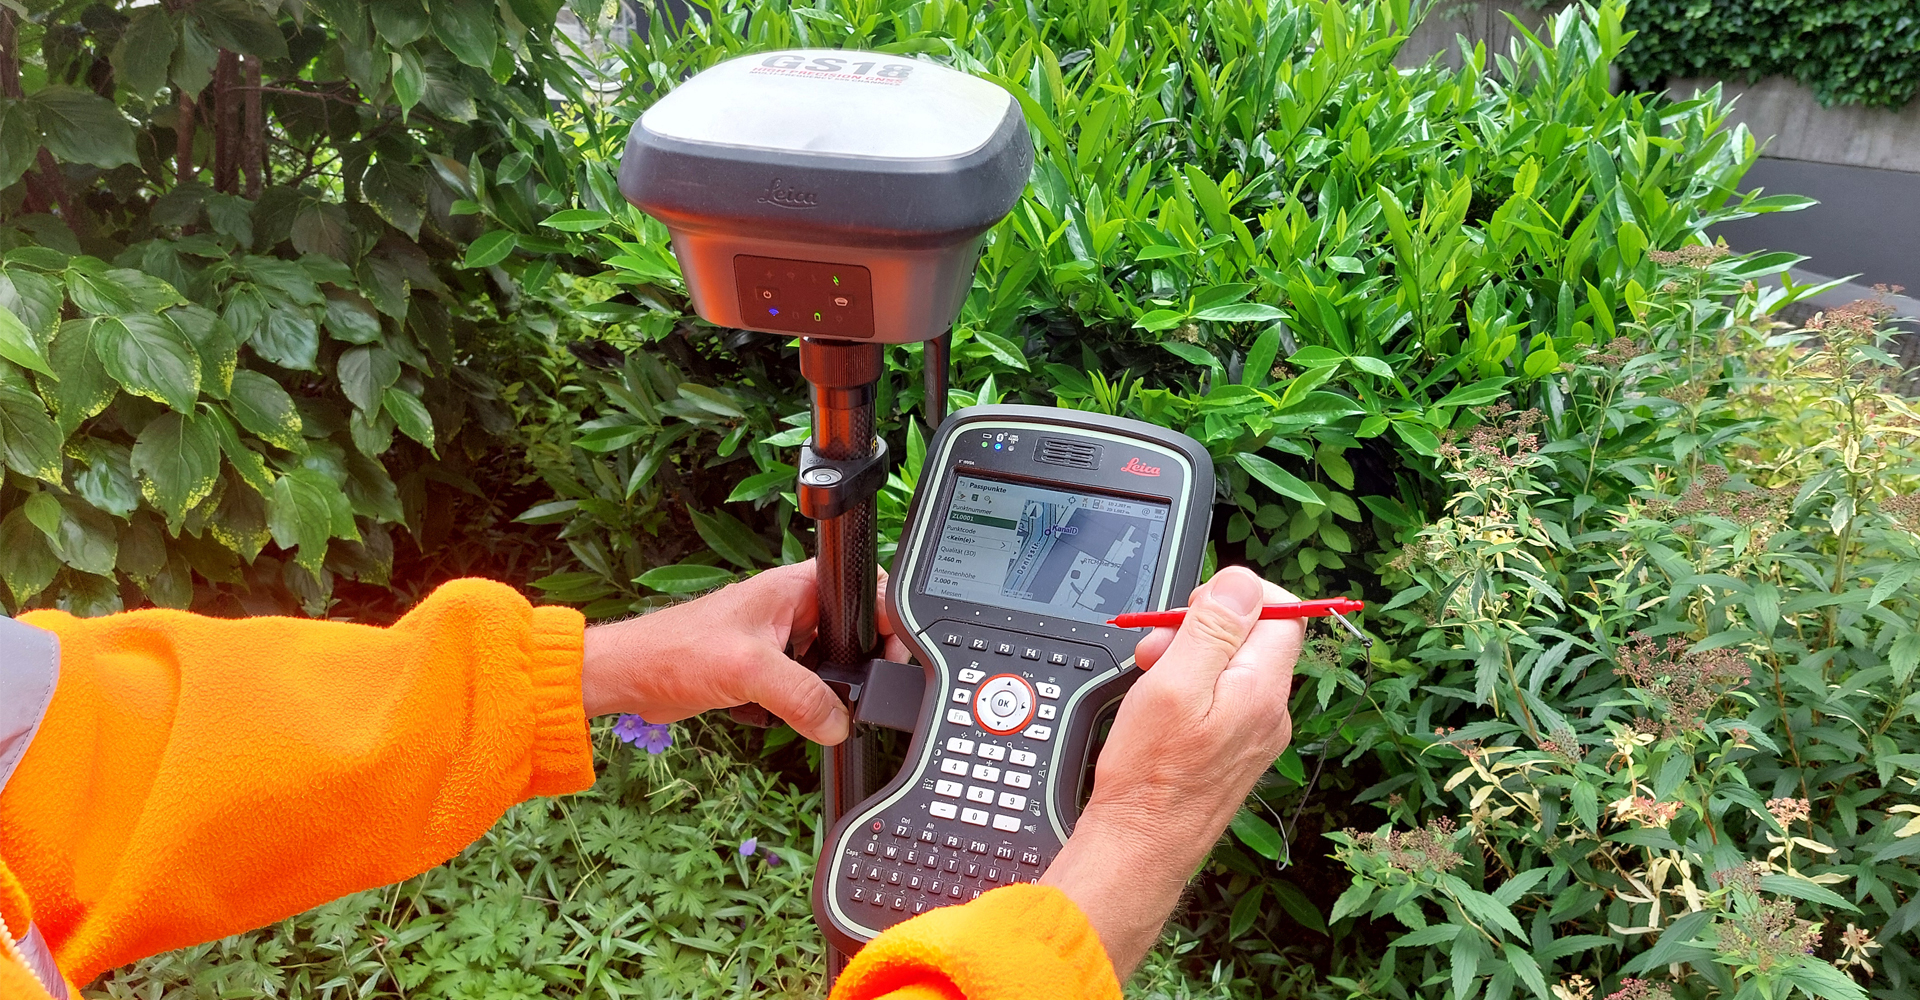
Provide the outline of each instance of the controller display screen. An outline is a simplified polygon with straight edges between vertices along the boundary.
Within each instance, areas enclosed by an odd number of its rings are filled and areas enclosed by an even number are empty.
[[[938,524],[939,536],[921,592],[927,595],[1098,623],[1120,613],[1146,610],[1167,524],[1169,505],[1092,493],[1067,491],[964,474],[957,475],[951,502]]]

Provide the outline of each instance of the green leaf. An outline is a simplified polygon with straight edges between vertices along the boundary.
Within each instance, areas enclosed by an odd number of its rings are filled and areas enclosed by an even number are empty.
[[[87,503],[117,517],[126,518],[138,508],[140,500],[139,490],[131,471],[129,448],[116,443],[84,439],[75,442],[73,448],[82,466],[73,477],[74,489]]]
[[[35,121],[32,106],[23,100],[0,97],[0,186],[10,187],[34,165],[39,147],[38,138],[38,127]]]
[[[1023,349],[1007,339],[986,330],[976,330],[973,336],[975,341],[986,347],[997,360],[1019,370],[1029,370]]]
[[[1513,378],[1506,376],[1500,376],[1480,380],[1474,383],[1458,386],[1432,406],[1454,406],[1467,407],[1484,405],[1493,402],[1505,394],[1505,386],[1512,382]]]
[[[756,501],[794,483],[797,470],[792,466],[782,463],[771,469],[746,478],[739,483],[728,496],[726,502]]]
[[[1895,683],[1903,686],[1911,679],[1920,663],[1920,632],[1909,632],[1894,641],[1889,650],[1888,659]]]
[[[1537,962],[1525,949],[1510,942],[1502,942],[1502,950],[1509,967],[1517,976],[1535,995],[1540,1000],[1553,1000],[1544,976]]]
[[[194,17],[178,21],[179,43],[174,49],[169,69],[169,78],[183,93],[200,94],[210,82],[218,57],[219,46],[210,39]]]
[[[401,108],[403,120],[424,96],[426,87],[425,69],[417,53],[408,47],[390,52],[390,72],[395,97]]]
[[[689,506],[687,510],[699,535],[715,553],[744,570],[754,570],[758,564],[773,562],[773,555],[765,543],[744,524],[725,511],[716,511],[711,514],[705,514]]]
[[[221,451],[241,477],[243,482],[261,494],[265,494],[270,488],[274,477],[268,470],[261,455],[247,446],[242,442],[234,425],[218,408],[204,411],[202,417],[212,422],[218,438]]]
[[[199,393],[201,373],[198,356],[173,324],[165,317],[130,313],[119,317],[103,316],[94,321],[91,334],[92,348],[105,370],[128,392],[164,403],[178,413],[189,413]]]
[[[1264,385],[1270,380],[1273,367],[1281,345],[1280,326],[1276,323],[1263,331],[1249,350],[1243,365],[1240,384],[1257,387]]]
[[[22,367],[50,377],[57,377],[42,353],[39,343],[23,321],[9,309],[0,308],[0,357]]]
[[[60,381],[52,386],[48,401],[52,406],[63,435],[70,434],[83,422],[104,410],[118,392],[118,387],[95,352],[92,338],[97,319],[83,319],[66,321],[55,336],[50,353],[52,364],[64,374]]]
[[[659,567],[640,575],[635,581],[639,585],[665,593],[674,594],[692,593],[709,590],[730,581],[734,575],[723,568],[686,563]]]
[[[21,268],[0,269],[0,308],[10,312],[26,327],[35,343],[44,348],[51,340],[61,321],[61,311],[65,302],[65,291],[62,285],[43,274]]]
[[[284,38],[274,18],[247,0],[198,0],[191,8],[210,40],[220,47],[240,53],[258,56],[267,61],[285,59],[288,54]]]
[[[47,534],[29,522],[24,509],[17,508],[0,518],[0,578],[12,594],[16,603],[23,603],[45,589],[59,572],[62,563],[53,551]]]
[[[1754,584],[1746,596],[1746,604],[1758,634],[1764,637],[1771,636],[1779,621],[1780,611],[1780,595],[1778,589],[1771,583],[1762,581]]]
[[[1233,459],[1254,478],[1278,493],[1304,503],[1317,505],[1321,503],[1319,496],[1304,482],[1266,458],[1250,452],[1236,452]]]
[[[188,304],[168,310],[166,315],[194,349],[201,363],[202,391],[213,398],[225,398],[231,387],[238,360],[238,342],[225,322],[215,313],[198,305]]]
[[[295,562],[316,574],[323,564],[330,539],[334,537],[335,517],[331,497],[340,495],[340,487],[329,477],[312,469],[300,468],[292,471],[275,480],[267,497],[268,528],[274,541],[282,548],[296,551]]]
[[[168,69],[179,38],[166,7],[157,4],[135,9],[111,55],[111,61],[116,82],[127,87],[143,100],[151,100],[166,83]]]
[[[375,29],[388,45],[396,48],[405,46],[426,36],[428,29],[428,13],[418,0],[373,0],[368,6]]]
[[[1244,935],[1261,913],[1260,905],[1264,898],[1266,883],[1258,883],[1249,891],[1243,894],[1232,910],[1229,922],[1229,939],[1236,939]]]
[[[1780,973],[1780,978],[1819,1000],[1867,1000],[1868,994],[1850,976],[1824,961],[1815,959],[1800,962],[1787,968]]]
[[[40,398],[23,387],[8,383],[0,383],[0,443],[6,467],[21,475],[57,486],[61,485],[63,468],[61,446],[64,438]]]
[[[384,347],[372,346],[360,346],[342,353],[337,363],[337,375],[343,392],[351,402],[364,411],[373,412],[379,409],[385,392],[397,382],[402,372],[398,359]]]
[[[177,524],[184,514],[212,493],[219,470],[220,448],[215,425],[204,417],[166,413],[150,422],[140,433],[132,449],[130,464],[146,500],[165,515],[171,524]]]
[[[112,102],[90,91],[64,85],[42,87],[28,98],[42,134],[42,142],[57,160],[70,163],[82,163],[106,169],[140,162],[135,151],[133,127]]]
[[[298,450],[302,440],[302,422],[292,398],[279,383],[265,375],[251,370],[243,370],[235,373],[228,404],[234,418],[239,425],[270,445],[287,450]]]
[[[434,429],[431,416],[419,397],[398,387],[386,389],[382,396],[384,409],[394,420],[400,431],[430,450],[434,448]]]
[[[1437,457],[1440,444],[1438,436],[1426,425],[1410,421],[1396,420],[1391,426],[1400,439],[1417,453],[1429,457]]]
[[[494,4],[485,0],[432,0],[430,18],[433,34],[461,63],[486,71],[492,68],[497,40]]]
[[[118,552],[118,532],[112,518],[75,497],[63,496],[59,498],[60,518],[56,532],[49,539],[51,551],[62,562],[80,571],[101,576],[110,576],[114,570]],[[169,414],[161,419],[178,418]]]
[[[303,199],[296,211],[290,231],[290,238],[295,249],[302,254],[317,254],[338,259],[351,259],[353,253],[352,238],[354,229],[343,206],[313,198]]]
[[[1197,345],[1179,341],[1160,341],[1160,346],[1169,352],[1189,362],[1203,367],[1216,368],[1220,366],[1220,360],[1207,350]]]
[[[1185,320],[1185,314],[1174,310],[1160,309],[1150,311],[1140,316],[1133,325],[1149,332],[1158,332],[1178,326]]]
[[[1763,890],[1804,900],[1858,914],[1860,909],[1832,890],[1804,878],[1785,874],[1776,873],[1762,876],[1758,886]]]
[[[1270,305],[1244,302],[1211,307],[1196,313],[1193,318],[1198,320],[1233,323],[1248,322],[1270,322],[1281,318],[1284,314],[1278,309]]]
[[[500,229],[483,234],[469,246],[463,261],[464,266],[470,268],[478,268],[487,267],[499,263],[512,253],[516,246],[516,235],[512,230]]]
[[[1230,828],[1238,840],[1257,853],[1271,860],[1278,860],[1282,855],[1285,845],[1278,831],[1264,819],[1243,806],[1230,821]]]
[[[263,323],[256,328],[248,344],[263,359],[285,368],[302,371],[315,371],[319,343],[319,328],[312,310],[283,301],[271,303],[266,310]]]
[[[382,327],[378,312],[364,297],[353,293],[330,295],[326,304],[325,323],[331,338],[352,344],[363,345],[375,343],[381,337]]]
[[[73,266],[64,273],[68,295],[82,312],[92,315],[116,315],[133,311],[136,307],[133,297],[105,274],[86,267]]]
[[[1292,918],[1303,927],[1324,935],[1327,931],[1327,923],[1311,900],[1299,888],[1289,881],[1274,879],[1264,883],[1272,890],[1275,897]]]
[[[1353,490],[1355,482],[1355,476],[1351,465],[1344,456],[1342,448],[1331,442],[1321,444],[1315,453],[1316,462],[1326,475],[1343,489]]]
[[[542,220],[541,225],[550,228],[566,232],[584,232],[600,229],[612,223],[613,219],[608,213],[590,209],[568,209],[553,214]]]

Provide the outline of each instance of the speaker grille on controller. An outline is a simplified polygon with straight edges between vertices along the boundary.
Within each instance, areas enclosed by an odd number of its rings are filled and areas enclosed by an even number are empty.
[[[1101,446],[1088,442],[1068,439],[1048,438],[1043,440],[1036,459],[1044,463],[1091,469],[1097,467]]]

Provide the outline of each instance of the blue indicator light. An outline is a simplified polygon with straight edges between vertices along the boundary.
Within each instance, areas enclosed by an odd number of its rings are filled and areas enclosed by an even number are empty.
[[[773,316],[779,315],[779,310],[776,308],[769,308],[769,314]]]
[[[1002,450],[1004,445],[997,443],[993,446],[995,450]]]

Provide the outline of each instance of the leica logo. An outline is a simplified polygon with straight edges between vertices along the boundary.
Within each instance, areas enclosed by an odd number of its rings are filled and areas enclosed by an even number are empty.
[[[756,201],[785,208],[798,209],[809,209],[817,207],[817,193],[805,191],[788,185],[783,178],[774,177],[763,194]]]
[[[1162,472],[1158,466],[1149,466],[1141,463],[1137,456],[1129,458],[1128,462],[1120,470],[1122,471],[1142,476],[1158,477]]]

